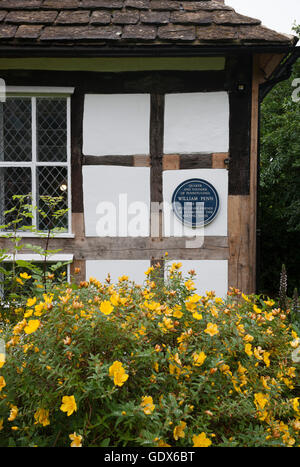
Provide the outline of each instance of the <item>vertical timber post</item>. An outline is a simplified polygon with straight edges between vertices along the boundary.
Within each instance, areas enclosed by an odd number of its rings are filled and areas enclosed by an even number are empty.
[[[84,95],[83,90],[77,86],[71,100],[71,170],[72,192],[72,226],[75,237],[75,241],[85,236],[84,225],[83,189],[82,160],[83,134]],[[86,262],[75,257],[73,262],[71,265],[71,276],[74,276],[78,282],[86,280]],[[80,272],[75,274],[76,269],[80,269]]]

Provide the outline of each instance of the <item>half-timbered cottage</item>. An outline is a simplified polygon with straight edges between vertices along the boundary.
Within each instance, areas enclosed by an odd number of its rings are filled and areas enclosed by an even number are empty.
[[[51,247],[62,250],[51,259],[72,259],[71,272],[80,267],[80,281],[93,276],[102,282],[109,272],[113,280],[124,274],[141,283],[144,279],[144,271],[168,252],[169,259],[182,263],[183,271],[194,269],[198,275],[196,281],[199,292],[214,289],[218,295],[224,295],[230,285],[251,293],[256,286],[259,107],[261,100],[276,83],[288,77],[296,54],[296,38],[264,28],[260,20],[243,16],[221,0],[0,0],[0,76],[2,85],[0,121],[0,207],[1,225],[6,223],[4,212],[10,209],[12,195],[31,193],[34,204],[41,208],[43,196],[63,196],[62,208],[68,208],[68,214],[60,219],[61,232],[52,240]],[[41,230],[46,228],[45,219],[36,212],[30,221]],[[43,240],[23,231],[22,236],[30,236],[30,243],[39,245]],[[36,260],[36,255],[27,250],[26,259]],[[1,238],[1,248],[9,246],[7,239]]]

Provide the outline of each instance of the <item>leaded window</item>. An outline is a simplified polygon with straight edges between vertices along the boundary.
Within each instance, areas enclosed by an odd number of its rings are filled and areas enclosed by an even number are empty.
[[[29,195],[28,199],[36,209],[32,209],[32,218],[23,218],[21,227],[33,226],[40,230],[46,230],[50,227],[59,227],[65,232],[69,232],[70,226],[70,211],[57,220],[50,220],[50,209],[45,201],[46,197],[61,198],[55,210],[63,210],[70,209],[70,98],[66,96],[29,96],[12,95],[7,97],[5,102],[0,103],[0,225],[4,226],[13,220],[14,212],[10,212],[17,202],[11,198],[15,195]],[[39,214],[39,210],[43,211],[47,216]]]

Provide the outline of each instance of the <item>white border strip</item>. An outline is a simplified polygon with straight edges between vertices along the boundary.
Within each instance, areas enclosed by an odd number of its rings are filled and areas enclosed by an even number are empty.
[[[9,93],[21,93],[30,94],[28,93],[37,94],[39,93],[44,94],[65,94],[72,95],[76,89],[73,87],[34,87],[14,86],[7,86],[6,88],[6,92]]]
[[[21,260],[25,261],[34,262],[44,261],[45,257],[43,255],[37,254],[18,254],[15,256],[15,260]],[[47,259],[48,262],[58,262],[73,261],[74,255],[72,254],[52,254],[54,255],[49,255]],[[12,254],[9,254],[2,260],[6,262],[10,262],[14,259]]]

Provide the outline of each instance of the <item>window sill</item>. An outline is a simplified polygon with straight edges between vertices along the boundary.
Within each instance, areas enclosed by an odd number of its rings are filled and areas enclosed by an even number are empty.
[[[19,232],[15,234],[17,238],[39,238],[44,239],[47,237],[47,233],[46,232],[44,236],[31,233],[24,232],[24,233]],[[52,239],[63,238],[67,238],[72,239],[70,238],[75,238],[75,234],[67,233],[60,233],[62,234],[57,234],[53,236],[49,237]],[[12,234],[12,232],[1,232],[0,234],[0,238]]]
[[[37,254],[24,254],[20,253],[16,255],[15,256],[15,260],[18,261],[23,260],[21,261],[34,262],[42,262],[46,259],[43,255]],[[47,262],[64,262],[73,261],[74,255],[72,254],[50,254],[47,258]],[[3,261],[6,262],[12,262],[14,257],[12,254],[7,254]]]

